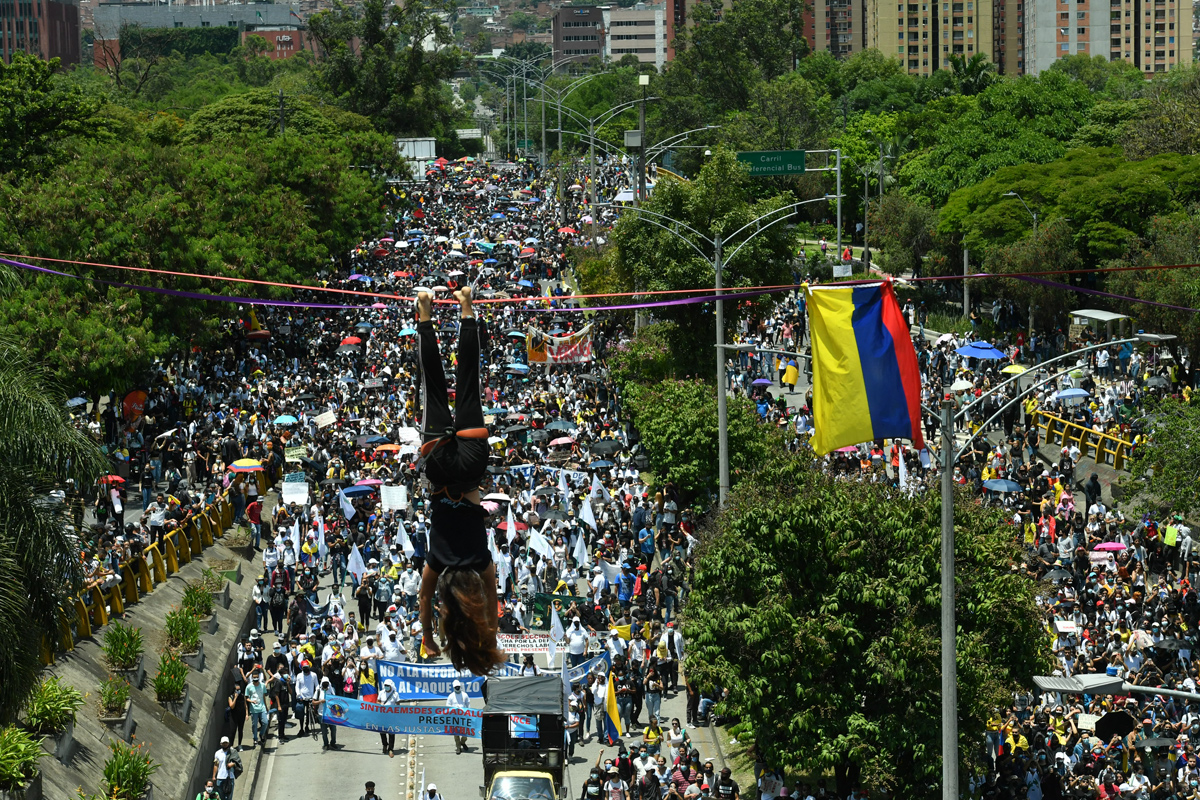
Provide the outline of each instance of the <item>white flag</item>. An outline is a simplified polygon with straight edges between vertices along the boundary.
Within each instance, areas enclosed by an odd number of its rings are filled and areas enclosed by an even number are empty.
[[[552,546],[542,532],[536,530],[532,530],[528,539],[528,545],[530,549],[547,559],[553,559],[554,552]]]
[[[611,503],[612,497],[600,481],[597,475],[593,474],[592,479],[591,490],[589,496],[591,500],[599,501],[605,504]]]
[[[898,484],[901,491],[907,493],[912,494],[913,488],[910,484],[903,451],[901,450],[898,461]]]
[[[347,521],[351,520],[356,512],[356,510],[340,488],[337,495],[338,496],[341,509]]]
[[[398,535],[401,548],[405,555],[405,557],[410,559],[415,552],[415,548],[408,534],[404,521],[401,521],[398,529]]]
[[[319,518],[318,533],[318,552],[320,560],[324,561],[328,554],[325,533],[325,524],[323,518]]]
[[[347,571],[354,576],[356,583],[361,583],[362,576],[367,569],[357,545],[353,545],[351,553],[348,560]]]
[[[297,560],[299,560],[301,556],[300,521],[296,520],[293,525],[291,535],[290,537],[292,541]]]
[[[559,471],[559,476],[558,487],[560,494],[565,502],[569,502],[571,498],[571,494],[567,479],[566,470],[561,468]]]
[[[547,656],[547,666],[551,668],[555,665],[557,646],[558,642],[563,640],[565,633],[562,623],[556,608],[551,604],[552,618],[550,632],[550,638]],[[564,672],[567,666],[564,664]]]
[[[585,534],[581,529],[576,535],[573,551],[573,555],[576,561],[578,568],[581,570],[587,567],[589,563],[587,547],[585,541]]]
[[[510,502],[507,509],[506,525],[507,541],[511,545],[516,538],[517,534],[517,527],[515,517],[513,511],[513,504]]]
[[[602,560],[598,563],[601,568],[607,584],[611,586],[616,585],[619,580],[621,573],[621,567]]]
[[[590,500],[585,500],[581,505],[579,517],[582,521],[590,526],[594,530],[598,530],[597,522],[594,513],[592,509]]]

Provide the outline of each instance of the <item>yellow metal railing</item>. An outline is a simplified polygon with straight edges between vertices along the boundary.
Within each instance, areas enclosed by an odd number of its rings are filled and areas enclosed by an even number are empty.
[[[1092,457],[1096,462],[1106,464],[1118,470],[1126,469],[1125,463],[1131,454],[1133,444],[1115,436],[1097,431],[1050,414],[1038,409],[1034,414],[1035,424],[1043,430],[1046,442],[1052,444],[1077,445],[1083,456]]]

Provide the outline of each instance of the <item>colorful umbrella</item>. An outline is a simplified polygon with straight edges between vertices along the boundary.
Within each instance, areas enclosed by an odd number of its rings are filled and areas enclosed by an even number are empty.
[[[261,463],[253,459],[242,459],[232,463],[229,467],[229,471],[237,473],[253,472],[262,471],[263,467]]]
[[[341,345],[357,345],[361,343],[361,338],[355,336],[347,337],[341,341]]]

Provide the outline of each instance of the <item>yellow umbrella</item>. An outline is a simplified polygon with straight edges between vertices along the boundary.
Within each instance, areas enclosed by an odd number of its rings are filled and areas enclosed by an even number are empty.
[[[1027,368],[1023,366],[1015,364],[1010,364],[1001,370],[1002,373],[1013,374],[1021,374],[1027,371]]]
[[[253,459],[241,459],[230,465],[229,470],[233,472],[250,472],[263,470],[262,464],[258,461]]]

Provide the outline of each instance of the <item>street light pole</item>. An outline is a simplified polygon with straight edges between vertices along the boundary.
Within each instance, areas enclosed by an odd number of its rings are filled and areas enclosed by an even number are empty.
[[[841,149],[836,149],[836,184],[837,206],[836,212],[837,218],[837,250],[836,257],[840,263],[842,256],[842,158]]]
[[[646,154],[647,150],[646,141],[646,108],[647,90],[649,83],[649,75],[641,74],[639,78],[643,96],[639,109],[639,119],[640,145],[638,157],[638,179],[636,188],[637,196],[642,203],[646,201]]]
[[[713,265],[715,277],[715,304],[717,379],[719,454],[719,506],[724,508],[730,487],[728,441],[728,432],[724,330],[722,240],[721,234],[716,234],[713,241],[714,247]]]
[[[598,215],[597,200],[597,185],[595,151],[594,122],[589,119],[589,150],[590,172],[591,205],[590,209],[592,221],[592,238],[593,250],[597,250],[597,219]]]
[[[942,444],[943,456],[941,483],[942,504],[941,515],[941,664],[942,715],[943,800],[959,800],[958,781],[958,741],[956,657],[954,510],[953,505],[953,466],[954,462],[953,405],[951,400],[943,399],[941,409]]]

